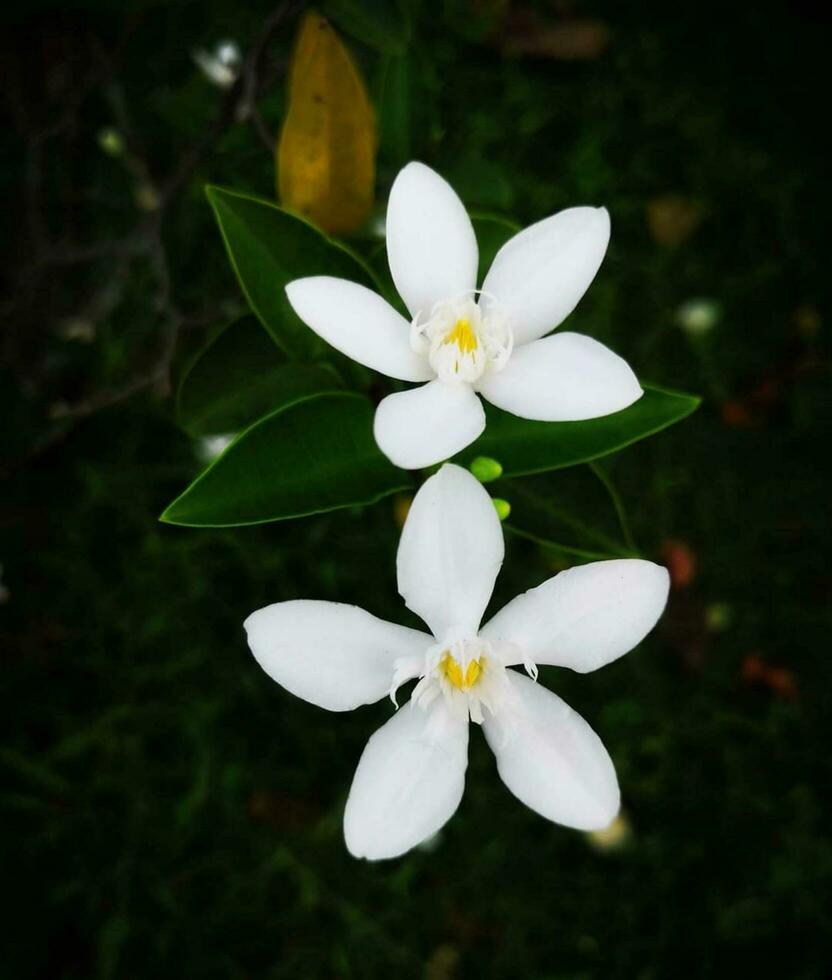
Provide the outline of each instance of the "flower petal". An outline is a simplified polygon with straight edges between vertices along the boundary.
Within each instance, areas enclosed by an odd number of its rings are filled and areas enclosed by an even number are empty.
[[[513,326],[515,345],[521,345],[541,337],[559,325],[573,310],[595,277],[606,251],[610,235],[610,218],[605,208],[575,207],[560,212],[532,225],[511,238],[498,252],[483,284],[483,303],[487,306],[492,300],[508,311]]]
[[[620,804],[620,794],[613,764],[600,739],[584,719],[553,693],[528,678],[509,670],[510,682],[517,700],[508,727],[487,712],[483,727],[486,738],[496,757],[499,774],[510,791],[523,803],[549,820],[581,830],[596,830],[607,826],[617,814]]]
[[[639,399],[643,392],[636,377],[627,362],[594,339],[578,334],[565,332],[536,341],[515,350],[501,372],[484,375],[477,386],[480,393],[494,405],[520,417],[544,421],[575,421],[604,416],[624,409]]]
[[[481,402],[468,383],[451,384],[435,379],[422,387],[388,395],[377,407],[374,425],[375,438],[382,452],[396,465],[406,469],[417,469],[430,466],[449,458],[474,441],[485,429],[485,415]]]
[[[424,381],[434,376],[426,357],[415,353],[410,347],[410,324],[379,295],[359,284],[330,276],[313,276],[292,281],[286,285],[287,297],[298,316],[318,335],[342,353],[360,363],[393,378],[406,381]]]
[[[251,614],[245,622],[249,645],[260,666],[276,681],[294,695],[328,710],[343,711],[376,701],[388,693],[394,675],[394,661],[400,657],[423,656],[432,641],[426,634],[378,619],[359,607],[326,601],[296,600],[269,605]]]
[[[344,815],[344,831],[347,848],[356,857],[374,860],[397,857],[437,832],[455,812],[462,798],[467,761],[468,721],[451,715],[441,698],[429,713],[411,703],[403,707],[371,737],[360,759],[350,791]]]
[[[423,484],[413,500],[401,536],[397,558],[398,588],[408,607],[429,625],[435,637],[441,640],[448,628],[457,627],[465,631],[476,631],[492,592],[504,555],[502,528],[489,494],[469,472],[454,464],[447,464]]]
[[[478,259],[477,243],[472,225],[464,206],[450,185],[433,170],[421,163],[413,162],[404,167],[395,179],[388,202],[386,225],[387,252],[391,274],[399,293],[414,318],[419,312],[428,317],[434,304],[475,288]]]
[[[669,576],[666,568],[638,558],[595,562],[570,568],[512,600],[482,629],[481,636],[496,644],[513,644],[518,650],[516,657],[506,657],[507,663],[522,663],[524,657],[535,663],[567,667],[582,673],[594,670],[618,658],[636,646],[653,628],[665,607],[669,588]]]

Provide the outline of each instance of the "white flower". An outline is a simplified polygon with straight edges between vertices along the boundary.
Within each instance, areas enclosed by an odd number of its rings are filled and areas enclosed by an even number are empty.
[[[438,831],[455,812],[463,792],[470,720],[481,724],[504,782],[521,801],[551,821],[591,831],[608,825],[619,810],[619,791],[613,764],[597,735],[581,717],[535,680],[539,663],[589,672],[625,654],[651,630],[665,606],[670,581],[666,569],[644,560],[606,560],[569,569],[514,599],[483,627],[479,625],[504,556],[501,526],[486,490],[466,471],[448,463],[417,491],[403,530],[397,557],[398,588],[408,607],[428,624],[432,635],[382,621],[356,606],[305,599],[274,604],[252,614],[245,623],[250,648],[265,671],[290,692],[328,710],[343,711],[377,701],[410,679],[418,679],[410,701],[370,738],[358,766],[346,805],[344,828],[347,848],[356,856],[377,859],[397,857]]]
[[[232,40],[227,40],[218,43],[211,53],[202,48],[191,53],[194,61],[209,81],[221,88],[230,89],[237,79],[241,62],[241,53],[237,44]]]
[[[197,441],[196,446],[197,456],[204,462],[209,463],[216,459],[225,451],[235,438],[235,434],[225,434],[200,437]]]
[[[718,324],[721,314],[720,305],[715,301],[708,298],[694,298],[686,301],[677,309],[676,318],[678,325],[690,335],[694,337],[703,336],[709,332]]]
[[[541,339],[570,314],[593,279],[605,254],[610,234],[609,215],[605,208],[577,207],[562,211],[516,234],[499,251],[479,291],[477,287],[478,247],[470,219],[455,192],[439,175],[421,163],[410,163],[397,176],[389,197],[386,222],[387,251],[392,278],[413,319],[411,325],[377,294],[358,284],[324,275],[291,281],[286,288],[288,299],[299,317],[329,344],[353,359],[394,379],[428,384],[387,396],[377,408],[374,430],[379,447],[395,465],[415,470],[449,458],[479,437],[485,426],[485,415],[477,393],[500,408],[524,418],[548,421],[580,420],[606,415],[628,407],[643,393],[627,362],[596,341],[580,334],[564,333]]]

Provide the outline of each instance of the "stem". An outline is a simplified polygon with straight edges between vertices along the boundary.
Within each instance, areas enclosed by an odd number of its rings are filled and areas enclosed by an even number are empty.
[[[597,462],[592,461],[588,465],[591,470],[604,487],[615,509],[619,525],[627,548],[637,556],[641,554],[635,542],[622,500],[610,477]]]
[[[558,521],[572,529],[578,534],[592,541],[604,550],[603,557],[609,557],[613,555],[630,557],[634,549],[627,542],[623,548],[619,542],[615,541],[599,530],[586,524],[566,511],[561,510],[554,506],[546,499],[540,496],[519,483],[512,483],[511,499],[519,498],[524,499],[534,507],[546,513]],[[590,552],[568,546],[557,545],[560,547],[568,547],[577,553],[592,554]]]
[[[512,534],[530,541],[542,547],[548,548],[591,561],[605,560],[620,556],[620,552],[595,552],[556,542],[520,528],[508,523],[504,523],[503,527]]]

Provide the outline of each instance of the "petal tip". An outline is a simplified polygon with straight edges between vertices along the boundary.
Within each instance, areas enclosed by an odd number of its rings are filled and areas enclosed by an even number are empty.
[[[401,191],[402,187],[412,180],[417,180],[427,176],[434,177],[439,175],[425,164],[415,160],[409,162],[399,170],[394,179],[392,184],[388,201],[388,212],[389,214],[390,204],[396,195]]]
[[[426,164],[418,160],[412,160],[400,169],[395,179],[396,180],[407,174],[411,175],[420,173],[425,174],[436,175],[436,172]]]
[[[364,860],[367,858],[366,849],[363,842],[357,836],[354,831],[348,818],[347,812],[345,812],[343,823],[343,833],[345,845],[350,855],[357,860]]]
[[[300,301],[302,294],[309,280],[307,276],[290,281],[284,285],[284,291],[290,303],[294,309],[299,301]]]
[[[653,564],[657,571],[657,583],[663,595],[662,608],[666,605],[670,590],[671,582],[670,571],[663,565]]]
[[[599,804],[597,813],[587,820],[586,826],[582,828],[585,832],[594,832],[603,831],[610,827],[620,813],[620,792],[616,785],[616,790],[615,797],[609,800]]]
[[[375,862],[393,859],[402,855],[398,853],[392,854],[374,852],[372,846],[369,842],[360,842],[351,840],[345,833],[345,844],[350,855],[357,860],[369,862]]]
[[[644,394],[644,390],[641,386],[635,373],[629,365],[627,366],[632,377],[630,379],[632,398],[626,407],[630,405],[634,404],[642,398]]]
[[[604,206],[595,208],[596,223],[603,238],[608,245],[611,232],[611,217],[608,209]]]
[[[252,631],[255,627],[256,621],[260,619],[262,613],[269,607],[265,607],[260,609],[256,610],[249,614],[243,622],[242,626],[248,637],[250,637]]]

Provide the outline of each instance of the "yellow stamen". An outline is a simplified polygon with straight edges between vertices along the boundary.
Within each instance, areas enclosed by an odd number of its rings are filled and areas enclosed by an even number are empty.
[[[464,692],[469,690],[477,681],[484,665],[484,657],[469,662],[464,672],[460,664],[450,653],[446,653],[440,664],[441,668],[449,682],[458,689]]]
[[[478,346],[478,342],[476,334],[467,319],[461,319],[456,322],[453,328],[444,338],[443,344],[448,345],[456,345],[461,354],[469,354],[474,352]]]

